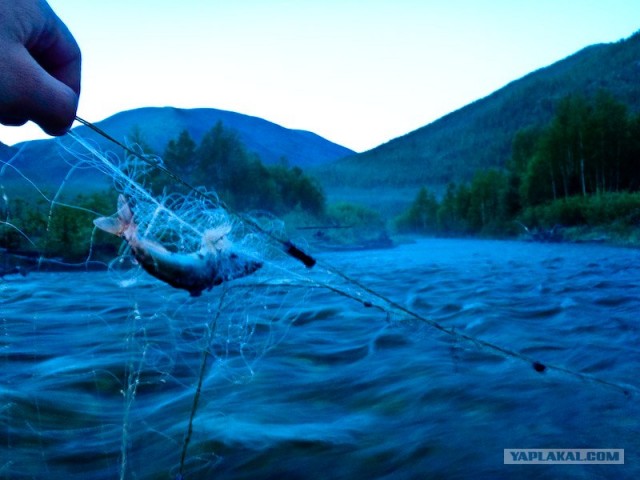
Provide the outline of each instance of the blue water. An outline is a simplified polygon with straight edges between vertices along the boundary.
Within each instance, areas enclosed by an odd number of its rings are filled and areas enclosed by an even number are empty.
[[[381,312],[382,302],[318,268],[315,276],[346,295],[308,283],[304,267],[275,268],[248,282],[261,282],[232,289],[221,298],[221,287],[196,299],[135,272],[41,273],[6,278],[0,285],[0,478],[175,479],[181,470],[185,479],[285,479],[556,478],[582,479],[639,478],[639,393],[640,251],[589,245],[549,245],[499,241],[424,240],[390,250],[324,254],[320,258],[422,317],[545,363],[621,385],[621,390],[550,368],[538,374],[526,360],[502,355],[436,329],[391,307]],[[625,448],[625,465],[503,465],[504,448]],[[181,459],[205,347],[208,353],[203,384],[183,465]],[[374,304],[370,309],[348,297],[361,297]]]

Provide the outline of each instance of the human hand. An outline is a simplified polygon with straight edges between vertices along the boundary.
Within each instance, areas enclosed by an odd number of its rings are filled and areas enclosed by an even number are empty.
[[[0,0],[0,124],[18,126],[32,120],[50,135],[63,135],[70,127],[76,115],[80,91],[81,56],[79,47],[69,30],[53,11],[45,0]]]

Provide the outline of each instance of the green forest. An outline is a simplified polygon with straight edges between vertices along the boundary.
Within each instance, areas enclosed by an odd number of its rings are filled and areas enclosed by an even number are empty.
[[[568,95],[558,102],[553,120],[545,128],[520,130],[513,139],[511,157],[504,169],[486,169],[477,172],[469,184],[449,184],[441,200],[425,188],[421,189],[412,204],[395,222],[398,231],[445,235],[510,236],[526,232],[538,232],[560,227],[574,233],[580,230],[600,228],[602,232],[623,237],[635,234],[634,227],[640,223],[640,115],[630,113],[625,105],[603,90],[591,99],[578,95]]]
[[[282,158],[280,164],[268,166],[264,165],[258,155],[248,152],[235,131],[226,128],[219,122],[204,135],[198,146],[185,129],[176,139],[170,140],[162,156],[163,161],[167,168],[182,179],[187,179],[191,185],[214,189],[222,200],[235,211],[262,210],[281,215],[298,208],[318,216],[324,212],[326,200],[322,188],[314,179],[307,175],[298,167],[289,167],[286,158]],[[153,194],[160,194],[165,191],[188,193],[170,177],[157,170],[152,173],[148,183]]]

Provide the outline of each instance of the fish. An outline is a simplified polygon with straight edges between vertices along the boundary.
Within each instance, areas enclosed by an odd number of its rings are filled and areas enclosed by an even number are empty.
[[[187,290],[193,298],[200,296],[203,292],[228,281],[247,276],[257,271],[263,266],[262,262],[252,259],[233,250],[227,236],[232,227],[227,225],[205,231],[203,235],[201,248],[197,251],[188,253],[170,251],[160,243],[140,234],[132,210],[122,193],[118,198],[116,217],[102,217],[94,219],[93,223],[97,228],[122,238],[127,242],[136,260],[147,273],[175,288]]]

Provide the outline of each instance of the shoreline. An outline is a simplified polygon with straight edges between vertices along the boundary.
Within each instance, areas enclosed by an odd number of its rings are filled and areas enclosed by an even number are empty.
[[[425,238],[485,240],[509,240],[530,243],[543,243],[574,244],[578,245],[589,244],[632,249],[640,249],[640,226],[626,226],[623,230],[609,227],[594,227],[583,225],[578,226],[562,228],[561,233],[552,239],[535,239],[532,235],[524,233],[517,235],[474,235],[416,234],[397,234],[392,236],[395,246],[413,243],[418,239]]]

